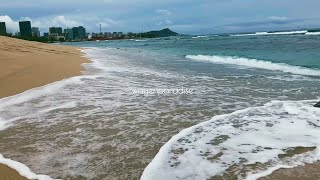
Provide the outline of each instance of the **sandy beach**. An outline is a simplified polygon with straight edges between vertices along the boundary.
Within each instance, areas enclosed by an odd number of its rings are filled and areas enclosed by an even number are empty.
[[[0,179],[5,180],[24,180],[28,179],[22,176],[20,176],[18,172],[4,165],[1,165],[0,163]]]
[[[81,75],[82,68],[84,67],[80,64],[90,62],[85,58],[83,57],[79,49],[72,47],[40,43],[27,41],[11,38],[0,36],[0,99],[4,97],[11,96],[23,92],[32,88],[41,86],[73,76]],[[20,176],[18,172],[4,165],[0,165],[0,179],[5,180],[22,180],[27,178]]]
[[[83,68],[80,64],[88,62],[88,60],[82,57],[80,50],[72,47],[55,45],[33,42],[10,38],[0,36],[0,98],[14,95],[35,87],[41,86],[73,76],[80,75]]]

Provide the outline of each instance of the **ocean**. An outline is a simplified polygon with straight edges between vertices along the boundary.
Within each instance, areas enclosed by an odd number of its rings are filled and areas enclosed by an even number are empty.
[[[67,43],[65,45],[83,47],[85,56],[93,62],[86,65],[82,76],[75,77],[30,90],[12,97],[0,99],[0,152],[4,157],[8,157],[25,164],[35,172],[48,175],[54,178],[71,179],[137,179],[147,180],[174,179],[255,179],[268,175],[279,168],[289,168],[318,161],[320,157],[320,110],[312,106],[320,100],[320,36],[315,33],[288,32],[284,33],[262,33],[229,35],[185,36],[149,39]],[[303,152],[296,150],[302,148]]]

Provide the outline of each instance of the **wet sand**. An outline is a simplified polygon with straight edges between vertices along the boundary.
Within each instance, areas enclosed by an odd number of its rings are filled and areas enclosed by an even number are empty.
[[[0,98],[17,94],[32,88],[41,86],[73,76],[80,75],[83,68],[82,63],[88,62],[88,60],[82,57],[80,52],[77,48],[65,46],[47,44],[27,41],[11,38],[0,36]]]
[[[47,44],[27,41],[6,37],[0,36],[0,99],[4,97],[11,96],[23,92],[32,88],[41,86],[73,76],[81,75],[82,68],[84,67],[80,64],[90,62],[86,58],[82,57],[80,50],[74,47]],[[0,180],[25,180],[25,177],[20,176],[18,172],[4,165],[0,165]]]
[[[306,164],[305,166],[301,166],[290,169],[280,169],[274,172],[269,176],[262,178],[258,179],[261,180],[319,180],[320,178],[320,163],[316,163],[312,164]]]
[[[0,163],[0,179],[3,180],[27,180],[27,178],[20,176],[20,174],[16,171],[4,165],[1,165]]]

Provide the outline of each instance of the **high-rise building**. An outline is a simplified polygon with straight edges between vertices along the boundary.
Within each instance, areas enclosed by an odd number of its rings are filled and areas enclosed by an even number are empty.
[[[73,29],[68,28],[64,30],[65,35],[65,39],[68,40],[74,40],[74,36]]]
[[[87,37],[86,29],[84,27],[80,26],[78,27],[74,27],[72,28],[73,34],[74,39],[86,39]]]
[[[92,33],[91,36],[91,38],[95,38],[99,36],[98,35],[97,33]]]
[[[7,34],[6,30],[6,26],[5,22],[0,22],[0,35],[6,35]]]
[[[35,37],[40,37],[40,32],[38,27],[32,27],[32,36]]]
[[[105,32],[104,35],[104,37],[109,37],[107,38],[111,37],[111,33],[109,32]]]
[[[21,21],[20,23],[19,21],[20,32],[20,36],[23,38],[27,38],[32,37],[32,35],[31,22],[29,21]]]
[[[61,36],[62,34],[62,27],[50,27],[49,30],[50,37],[52,35],[59,36],[57,35]]]
[[[49,38],[49,34],[50,33],[46,32],[44,33],[44,37]]]
[[[21,36],[20,32],[16,32],[15,35],[17,37],[21,37]]]
[[[78,33],[79,35],[78,31],[78,27],[73,27],[72,30],[73,31],[73,35],[74,39],[77,39],[78,37]]]
[[[80,26],[79,27],[79,34],[81,38],[86,38],[87,36],[86,29],[84,27]]]

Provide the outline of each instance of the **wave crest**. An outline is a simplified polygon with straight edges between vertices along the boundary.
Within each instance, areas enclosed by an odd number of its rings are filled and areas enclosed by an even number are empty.
[[[272,63],[274,62],[260,60],[243,58],[239,57],[223,56],[218,56],[198,55],[187,55],[186,58],[193,60],[199,61],[203,61],[222,64],[226,64],[244,66],[252,68],[267,69],[265,70],[279,71],[293,74],[309,76],[320,76],[320,70],[312,69],[307,68],[299,66],[295,66],[282,63]]]
[[[233,34],[229,36],[252,36],[267,35],[290,35],[305,34],[309,31],[306,30],[303,30],[299,31],[290,31],[274,32],[259,32],[248,34]]]

